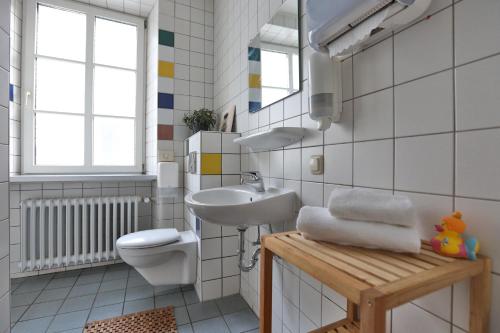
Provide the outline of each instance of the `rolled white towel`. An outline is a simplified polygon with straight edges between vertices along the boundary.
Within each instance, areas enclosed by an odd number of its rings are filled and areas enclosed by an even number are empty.
[[[408,226],[412,227],[416,225],[417,221],[417,216],[415,208],[408,197],[399,195],[394,195],[385,192],[368,189],[359,189],[361,188],[349,189],[340,188],[332,191],[329,199],[328,208],[331,214],[337,217],[350,220],[379,222],[396,225]]]
[[[305,238],[313,240],[327,241],[344,245],[350,245],[376,249],[382,249],[399,252],[419,253],[421,245],[419,234],[416,228],[391,225],[371,222],[357,221],[348,221],[332,216],[327,208],[305,206],[300,210],[297,222],[297,229],[302,232]]]

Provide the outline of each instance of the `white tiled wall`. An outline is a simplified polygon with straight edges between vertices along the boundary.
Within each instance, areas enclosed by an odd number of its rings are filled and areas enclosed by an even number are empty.
[[[153,215],[153,226],[158,227],[175,227],[182,230],[184,214],[183,204],[184,140],[191,134],[182,119],[187,112],[204,107],[213,109],[213,0],[182,1],[178,0],[163,0],[156,3],[148,19],[148,77],[150,77],[148,91],[146,139],[146,164],[148,173],[156,174],[157,153],[159,150],[174,151],[175,159],[179,164],[179,176],[180,186],[178,194],[172,202],[158,202]],[[159,60],[174,63],[174,77],[158,77],[158,66]],[[174,47],[159,46],[158,34],[159,29],[174,33]],[[173,94],[173,109],[158,109],[158,96],[158,92]],[[159,124],[172,126],[173,138],[167,140],[158,137],[157,128]],[[167,209],[159,209],[165,204]]]
[[[185,228],[195,231],[200,240],[199,250],[197,280],[194,286],[201,301],[205,301],[239,293],[240,287],[240,271],[238,267],[238,253],[239,241],[238,232],[235,227],[226,227],[199,220],[185,208]],[[240,147],[232,141],[241,135],[237,133],[227,133],[200,131],[187,139],[188,153],[196,152],[196,170],[193,174],[188,171],[189,155],[185,156],[185,194],[209,188],[239,184],[240,174]],[[208,174],[202,170],[202,159],[205,154],[216,155],[220,157],[220,171],[212,171]]]
[[[10,28],[10,83],[13,87],[13,100],[9,102],[9,125],[10,129],[9,134],[10,140],[10,174],[14,175],[21,173],[21,107],[20,102],[21,98],[20,94],[21,88],[21,55],[22,33],[22,10],[23,12],[22,0],[12,0],[10,8],[10,19],[11,23]]]
[[[156,174],[157,156],[157,145],[158,103],[158,45],[159,13],[159,6],[156,1],[148,17],[147,41],[146,92],[145,142],[146,159],[145,164],[147,174]]]
[[[10,68],[9,45],[9,35],[11,30],[9,21],[10,17],[11,5],[10,1],[5,0],[0,2],[0,46],[0,86],[0,333],[6,333],[10,332],[10,288],[9,261],[9,191],[9,125],[9,72]]]
[[[301,126],[309,129],[309,134],[301,143],[271,152],[254,153],[243,150],[241,160],[243,170],[261,170],[267,185],[283,186],[295,189],[302,203],[323,206],[334,186],[356,186],[382,189],[408,195],[414,201],[423,222],[421,227],[422,237],[428,238],[434,234],[432,227],[440,218],[455,209],[463,211],[470,233],[479,236],[483,253],[492,257],[494,261],[491,333],[500,331],[500,322],[495,313],[500,313],[500,247],[496,239],[500,232],[500,149],[500,115],[498,111],[500,83],[500,2],[496,0],[434,0],[427,18],[346,59],[342,66],[344,102],[342,120],[324,133],[316,132],[308,116],[308,74],[303,72],[303,91],[254,114],[248,114],[247,51],[248,42],[273,13],[282,0],[222,0],[215,2],[215,35],[214,106],[220,112],[232,104],[237,106],[237,130],[245,134],[277,126]],[[273,332],[301,332],[334,321],[344,315],[345,300],[334,292],[286,263],[275,261]],[[389,330],[395,333],[430,332],[462,332],[468,329],[467,290],[466,283],[442,290],[391,312]],[[241,276],[241,293],[256,312],[258,308],[258,271],[254,270]],[[309,156],[318,153],[325,155],[325,175],[312,176],[307,169]],[[311,53],[306,40],[302,40],[303,56]],[[247,248],[256,236],[254,230],[247,235]],[[295,225],[275,226],[274,231]],[[302,15],[302,27],[306,26],[307,17]]]

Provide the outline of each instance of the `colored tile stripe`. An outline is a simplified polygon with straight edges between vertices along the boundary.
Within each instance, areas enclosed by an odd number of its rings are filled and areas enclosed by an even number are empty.
[[[249,112],[253,112],[252,113],[259,111],[261,108],[261,102],[257,102],[251,101],[249,103]]]
[[[204,175],[220,175],[222,172],[222,154],[218,153],[202,153],[201,156],[201,174]]]
[[[13,102],[14,100],[14,86],[13,84],[9,84],[9,101]]]
[[[174,43],[175,38],[174,37],[174,33],[169,31],[161,30],[160,28],[159,33],[159,44],[162,45],[167,46],[174,47],[175,41]]]
[[[260,61],[261,57],[260,52],[260,48],[249,47],[248,50],[248,60],[253,61]]]
[[[165,77],[174,78],[174,63],[160,60],[158,63],[158,75],[161,77]]]
[[[249,74],[249,88],[261,88],[261,76],[258,74]]]
[[[173,125],[158,125],[157,132],[158,140],[173,140]]]
[[[158,93],[158,106],[159,108],[172,109],[174,108],[174,96],[173,94],[163,93]]]

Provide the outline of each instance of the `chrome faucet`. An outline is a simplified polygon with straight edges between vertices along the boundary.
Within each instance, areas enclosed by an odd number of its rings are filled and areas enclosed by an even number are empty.
[[[243,172],[241,173],[240,184],[245,185],[243,184],[248,185],[252,187],[258,192],[264,192],[265,190],[263,180],[261,175],[260,172],[256,171],[250,171],[248,172]]]

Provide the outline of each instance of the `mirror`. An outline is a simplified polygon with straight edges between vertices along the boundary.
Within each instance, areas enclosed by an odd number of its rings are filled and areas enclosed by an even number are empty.
[[[300,34],[299,9],[298,0],[286,0],[276,13],[261,29],[256,37],[250,41],[248,48],[249,92],[249,112],[256,112],[269,105],[301,90],[301,73],[300,69],[301,63],[299,38]]]

